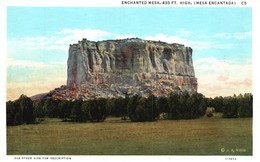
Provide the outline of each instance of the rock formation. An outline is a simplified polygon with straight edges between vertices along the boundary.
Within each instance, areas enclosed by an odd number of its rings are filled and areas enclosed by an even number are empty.
[[[69,52],[69,57],[67,63],[67,86],[56,89],[49,96],[59,99],[69,99],[80,98],[87,99],[95,97],[114,97],[138,94],[145,97],[151,93],[157,96],[161,96],[166,95],[174,91],[182,91],[197,92],[197,78],[195,77],[192,59],[192,48],[179,44],[169,44],[164,42],[143,40],[138,38],[131,38],[133,39],[111,40],[94,42],[84,39],[76,44],[70,45]]]

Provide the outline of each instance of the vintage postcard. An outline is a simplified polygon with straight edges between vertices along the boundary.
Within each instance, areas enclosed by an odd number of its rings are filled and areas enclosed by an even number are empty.
[[[2,87],[1,100],[1,158],[5,161],[40,161],[121,160],[160,160],[171,161],[194,160],[200,161],[207,160],[224,161],[229,160],[256,161],[259,141],[255,138],[258,134],[258,100],[257,69],[259,33],[258,29],[259,1],[250,0],[222,1],[198,1],[194,0],[186,1],[131,1],[117,0],[86,2],[80,0],[60,2],[59,0],[33,2],[25,0],[21,1],[1,1],[1,23],[4,27],[1,31],[1,42],[3,46],[1,62]]]

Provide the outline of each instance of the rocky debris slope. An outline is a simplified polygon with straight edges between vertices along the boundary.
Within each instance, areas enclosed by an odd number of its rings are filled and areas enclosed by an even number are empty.
[[[130,96],[136,94],[143,96],[147,96],[151,93],[157,96],[161,96],[166,95],[174,91],[182,91],[197,92],[197,78],[195,77],[192,59],[192,48],[177,44],[169,44],[164,42],[143,40],[138,38],[131,38],[133,39],[111,40],[94,42],[84,39],[76,44],[70,45],[69,52],[69,57],[67,63],[68,67],[67,72],[67,86],[63,86],[52,91],[47,96],[58,99],[73,99],[78,98],[87,99],[97,97],[109,97]]]

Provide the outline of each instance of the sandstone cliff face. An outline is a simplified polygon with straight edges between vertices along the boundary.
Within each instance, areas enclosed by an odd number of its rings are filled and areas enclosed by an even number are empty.
[[[177,44],[169,44],[162,42],[148,41],[137,38],[131,38],[133,39],[111,40],[95,42],[84,39],[76,44],[70,45],[69,52],[67,75],[67,86],[71,88],[74,87],[78,97],[88,98],[92,96],[99,97],[112,97],[138,94],[144,96],[152,93],[158,96],[165,95],[173,91],[179,90],[182,91],[186,90],[192,92],[197,91],[197,80],[194,73],[192,58],[192,48]]]

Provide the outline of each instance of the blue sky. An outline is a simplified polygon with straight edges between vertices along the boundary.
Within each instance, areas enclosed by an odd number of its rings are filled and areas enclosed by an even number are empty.
[[[91,40],[118,39],[132,37],[165,41],[171,43],[179,43],[190,46],[194,49],[193,60],[196,76],[198,77],[199,89],[198,91],[208,96],[212,97],[220,95],[224,96],[248,92],[252,92],[252,76],[251,72],[252,44],[252,8],[143,8],[114,8],[110,7],[104,8],[100,7],[96,8],[47,7],[7,7],[7,99],[15,99],[22,93],[29,95],[45,92],[66,83],[66,62],[68,55],[69,44],[74,43],[85,37]]]

